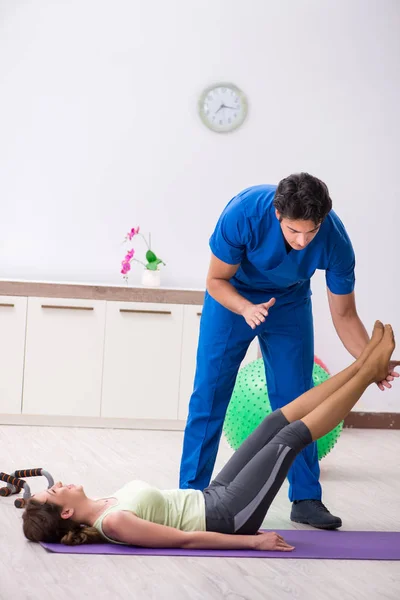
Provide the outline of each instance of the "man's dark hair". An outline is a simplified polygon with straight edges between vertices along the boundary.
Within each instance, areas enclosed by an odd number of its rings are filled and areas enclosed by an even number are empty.
[[[275,207],[279,212],[281,217],[293,220],[308,220],[312,221],[317,225],[322,222],[332,208],[332,202],[326,184],[317,178],[307,173],[301,173],[297,174],[293,174],[279,182],[273,202]]]

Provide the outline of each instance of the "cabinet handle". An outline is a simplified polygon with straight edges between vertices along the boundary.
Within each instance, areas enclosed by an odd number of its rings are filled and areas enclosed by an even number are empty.
[[[173,313],[170,311],[154,310],[134,309],[120,309],[121,314],[122,313],[127,313],[148,314],[161,314],[170,315]]]
[[[0,307],[14,307],[15,305],[11,303],[0,303]]]
[[[77,306],[73,306],[53,305],[42,305],[43,310],[44,309],[53,309],[72,310],[76,310],[91,311],[95,309],[93,307]]]
[[[202,312],[197,312],[197,314],[196,312],[197,316],[200,316],[198,317],[202,316]]]

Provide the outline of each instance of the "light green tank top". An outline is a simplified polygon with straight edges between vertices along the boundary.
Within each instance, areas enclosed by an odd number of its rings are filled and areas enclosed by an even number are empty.
[[[133,480],[112,495],[119,501],[105,511],[94,523],[94,527],[109,541],[115,543],[121,543],[107,537],[103,531],[102,525],[104,517],[113,512],[122,511],[130,511],[134,513],[140,518],[155,523],[170,526],[185,531],[206,531],[205,512],[205,505],[203,493],[199,490],[187,489],[160,490],[140,480]]]

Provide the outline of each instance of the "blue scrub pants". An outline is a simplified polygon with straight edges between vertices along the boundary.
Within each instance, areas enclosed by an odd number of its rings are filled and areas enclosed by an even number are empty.
[[[238,370],[252,340],[257,334],[264,361],[270,402],[273,410],[279,409],[313,386],[314,343],[311,299],[307,298],[290,304],[279,305],[279,300],[271,309],[265,322],[253,330],[248,326],[243,317],[226,309],[206,293],[201,320],[194,387],[189,406],[189,413],[185,430],[180,472],[180,488],[204,489],[209,485],[217,454],[225,415],[233,390]],[[317,447],[315,442],[305,448],[296,458],[288,474],[290,500],[321,499],[321,487],[319,481],[319,467]]]

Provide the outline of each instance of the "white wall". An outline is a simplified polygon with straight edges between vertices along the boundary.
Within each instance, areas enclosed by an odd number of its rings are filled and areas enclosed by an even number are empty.
[[[400,3],[396,0],[191,0],[30,0],[0,0],[0,278],[120,283],[121,241],[129,227],[139,224],[144,231],[151,230],[155,250],[168,264],[162,278],[166,286],[203,287],[209,258],[208,239],[217,218],[227,201],[243,187],[261,182],[274,183],[292,172],[306,170],[327,181],[337,210],[351,234],[358,257],[357,292],[359,311],[369,329],[377,316],[400,329],[397,298],[398,166],[400,143]],[[233,81],[247,93],[250,104],[249,120],[234,135],[211,134],[198,119],[196,104],[203,87],[220,80]],[[330,324],[322,276],[314,281],[316,351],[334,372],[349,361]],[[398,384],[396,391],[367,393],[358,407],[400,411]],[[130,281],[139,282],[139,265]]]

